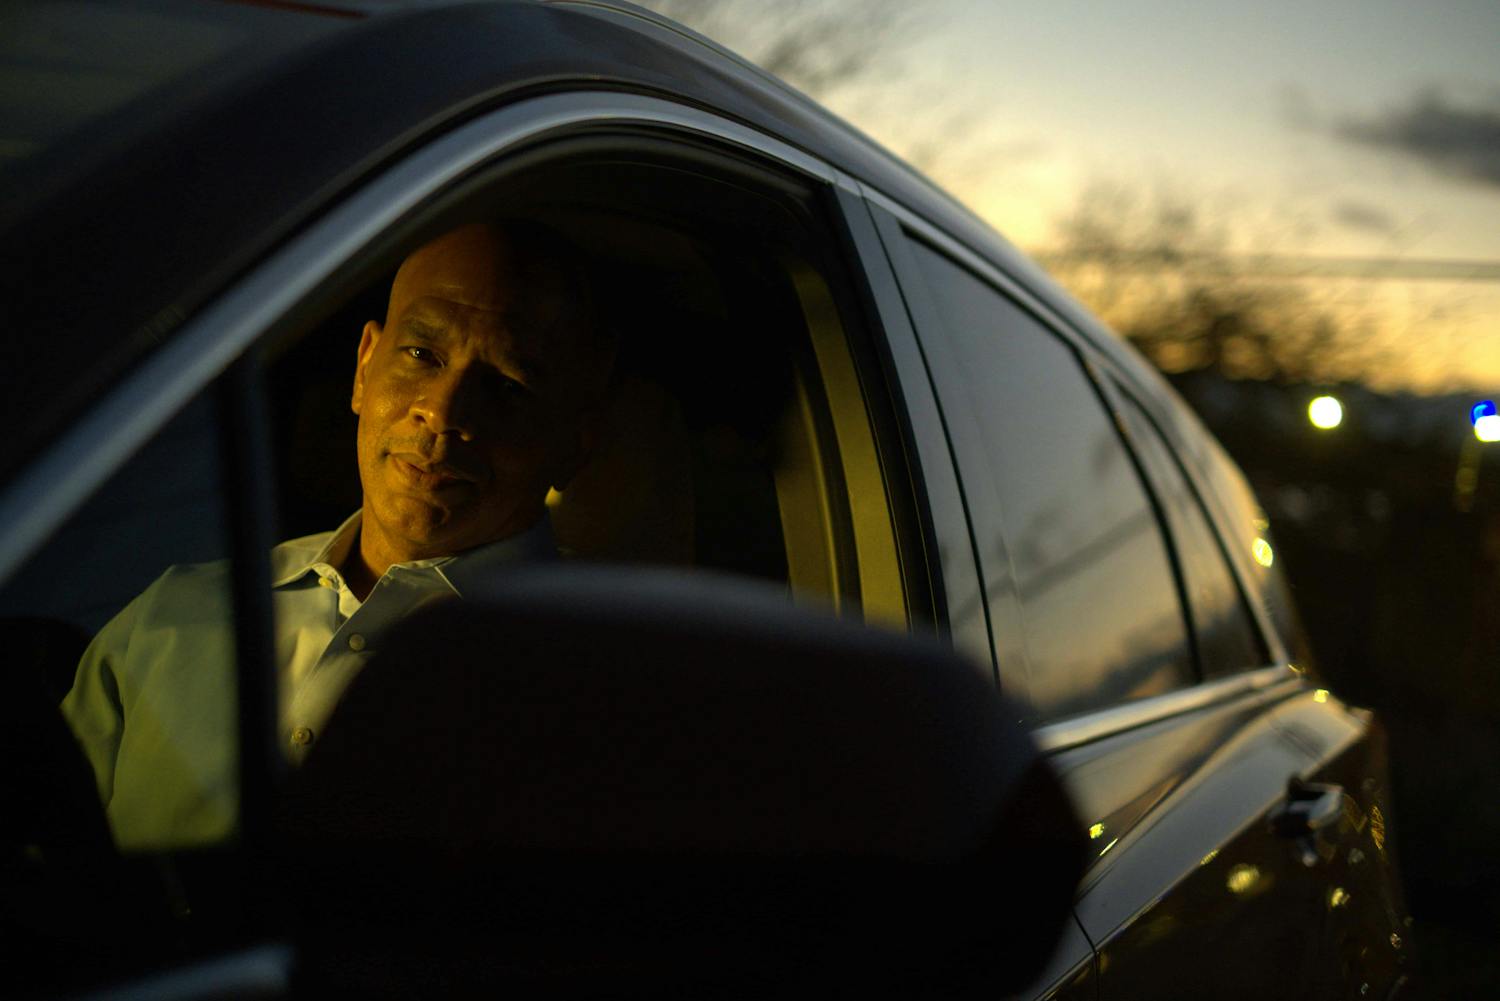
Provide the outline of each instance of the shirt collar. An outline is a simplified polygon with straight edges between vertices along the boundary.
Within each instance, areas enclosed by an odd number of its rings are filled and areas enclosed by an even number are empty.
[[[361,510],[357,510],[333,531],[316,534],[284,542],[274,548],[271,557],[271,573],[273,587],[280,587],[298,580],[321,564],[331,567],[340,567],[351,550],[361,522]]]
[[[454,555],[395,564],[392,569],[434,569],[459,596],[503,563],[557,559],[558,553],[548,518],[544,516],[532,527],[516,535]],[[351,551],[361,524],[361,510],[357,510],[334,531],[291,540],[275,547],[271,558],[273,587],[280,587],[298,580],[321,565],[333,568],[342,567]]]

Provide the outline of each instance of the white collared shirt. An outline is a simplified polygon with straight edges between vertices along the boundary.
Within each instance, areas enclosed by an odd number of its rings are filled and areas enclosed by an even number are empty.
[[[161,849],[213,843],[231,835],[237,823],[235,682],[230,570],[227,560],[171,568],[106,625],[88,647],[62,709],[91,763],[117,845],[123,849]],[[299,762],[312,749],[342,693],[399,619],[427,603],[463,595],[507,564],[557,556],[547,519],[525,533],[454,556],[396,564],[388,569],[362,603],[349,589],[340,570],[357,540],[361,514],[357,512],[334,531],[283,542],[270,554],[280,699],[280,738],[290,761]]]

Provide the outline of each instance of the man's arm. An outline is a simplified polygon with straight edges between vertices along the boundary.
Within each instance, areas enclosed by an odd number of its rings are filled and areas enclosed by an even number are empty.
[[[95,637],[81,657],[72,688],[61,703],[61,710],[79,743],[93,771],[102,804],[107,808],[113,794],[115,765],[124,725],[124,711],[117,672],[125,657],[134,626],[139,597],[123,608]]]
[[[82,656],[73,687],[60,706],[91,767],[115,842],[122,851],[174,849],[216,843],[233,833],[237,818],[234,629],[227,560],[171,567],[101,630]]]

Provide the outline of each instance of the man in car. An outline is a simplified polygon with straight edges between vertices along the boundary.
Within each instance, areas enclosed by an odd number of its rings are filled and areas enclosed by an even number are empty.
[[[351,404],[358,417],[357,454],[364,506],[336,530],[280,544],[271,555],[282,734],[288,758],[297,762],[314,746],[338,699],[393,623],[428,602],[459,596],[508,564],[556,555],[544,509],[549,488],[564,488],[588,455],[614,349],[594,320],[585,272],[564,241],[537,226],[466,225],[427,244],[407,257],[393,282],[385,322],[366,322],[359,342]],[[224,562],[171,568],[100,631],[85,654],[63,708],[91,763],[117,844],[123,848],[162,848],[214,842],[230,834],[236,825],[230,566]]]

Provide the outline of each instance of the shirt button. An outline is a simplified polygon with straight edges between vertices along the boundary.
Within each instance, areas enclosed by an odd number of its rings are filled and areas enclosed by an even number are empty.
[[[332,588],[336,586],[330,578],[320,576],[318,580],[320,586],[327,588]]]
[[[356,652],[362,651],[366,645],[365,639],[361,634],[353,633],[348,638],[348,645],[350,649]]]
[[[315,738],[313,732],[309,727],[302,726],[294,729],[291,735],[291,741],[294,745],[301,746],[306,746],[311,744]]]

